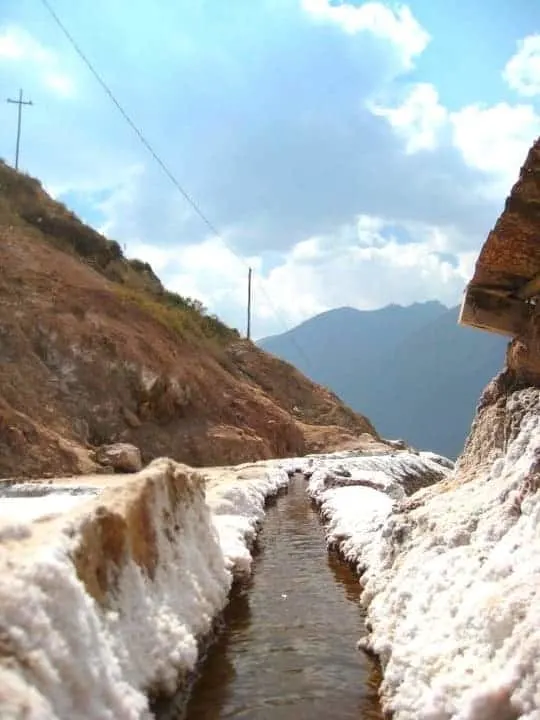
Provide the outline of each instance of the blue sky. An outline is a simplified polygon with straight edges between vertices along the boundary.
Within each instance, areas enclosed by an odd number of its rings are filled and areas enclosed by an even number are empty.
[[[450,305],[458,302],[483,240],[495,222],[530,144],[540,133],[540,17],[536,0],[493,0],[489,2],[413,0],[407,4],[313,0],[161,0],[80,0],[48,0],[154,147],[221,233],[215,238],[159,169],[59,30],[40,0],[0,0],[0,81],[6,95],[14,96],[21,85],[36,104],[25,112],[21,165],[60,199],[127,248],[128,254],[148,260],[170,288],[199,298],[231,324],[243,327],[247,264],[255,267],[254,328],[257,336],[280,331],[317,312],[343,304],[369,309],[393,302],[404,304],[436,298]],[[13,105],[0,105],[0,156],[13,160],[16,118]]]

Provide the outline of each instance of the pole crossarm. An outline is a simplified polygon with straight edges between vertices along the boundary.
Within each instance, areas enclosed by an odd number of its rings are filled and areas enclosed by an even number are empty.
[[[22,98],[17,100],[9,98],[7,100],[8,103],[20,105],[32,105],[34,104],[31,100],[25,101],[27,100],[22,100]]]

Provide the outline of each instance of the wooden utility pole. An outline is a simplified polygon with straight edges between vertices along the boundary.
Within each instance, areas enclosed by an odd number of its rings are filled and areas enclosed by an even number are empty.
[[[247,339],[250,340],[251,338],[251,299],[252,277],[252,271],[251,266],[248,271],[248,291],[247,314]]]
[[[8,104],[9,103],[18,105],[18,114],[17,133],[16,146],[15,165],[15,169],[18,170],[19,162],[20,142],[21,134],[22,114],[22,110],[23,106],[29,106],[33,105],[31,100],[27,101],[23,100],[23,91],[21,88],[19,95],[19,100],[7,99]]]

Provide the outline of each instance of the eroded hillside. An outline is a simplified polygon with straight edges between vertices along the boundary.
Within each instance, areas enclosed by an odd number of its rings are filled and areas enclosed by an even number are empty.
[[[346,407],[336,396],[302,376],[293,367],[259,350],[191,300],[166,291],[147,263],[125,259],[118,244],[105,239],[45,193],[38,182],[0,164],[0,476],[14,476],[88,472],[95,468],[93,451],[100,445],[123,440],[140,447],[145,462],[163,454],[193,465],[225,464],[276,456],[296,455],[353,441],[362,433],[377,434],[369,421]]]

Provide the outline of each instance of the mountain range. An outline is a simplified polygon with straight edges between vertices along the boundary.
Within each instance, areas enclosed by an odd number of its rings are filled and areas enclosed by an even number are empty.
[[[362,311],[349,307],[333,309],[309,319],[286,333],[265,338],[258,342],[262,348],[291,363],[313,380],[330,388],[354,409],[370,417],[381,434],[386,437],[402,438],[416,447],[432,450],[452,458],[458,456],[470,428],[477,401],[484,387],[503,365],[507,340],[502,337],[457,325],[459,307],[448,308],[435,300],[405,307],[393,304],[374,311]]]

